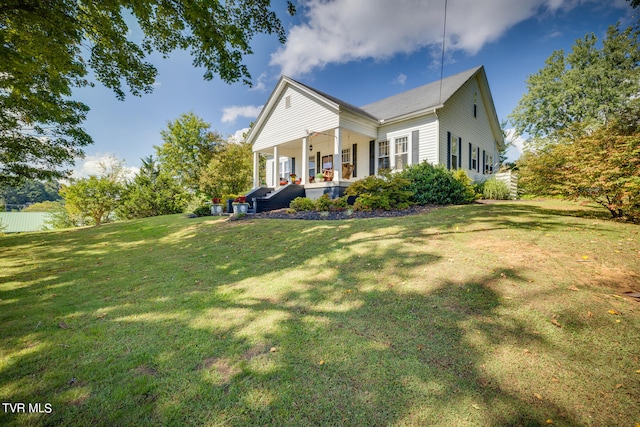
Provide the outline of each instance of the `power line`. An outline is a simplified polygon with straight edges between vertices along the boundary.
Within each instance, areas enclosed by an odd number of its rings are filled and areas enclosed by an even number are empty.
[[[445,53],[446,30],[447,12],[447,6],[448,0],[445,0],[444,16],[443,31],[442,49],[441,66],[440,88],[439,89],[439,103],[443,102],[442,101],[442,89],[443,73]]]

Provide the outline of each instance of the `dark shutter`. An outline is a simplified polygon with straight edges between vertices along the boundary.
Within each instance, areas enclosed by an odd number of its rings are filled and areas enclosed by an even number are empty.
[[[458,138],[458,169],[461,169],[462,167],[462,139],[460,138]]]
[[[415,165],[419,163],[419,130],[416,130],[412,132],[412,152],[411,165]]]
[[[472,170],[472,154],[473,150],[472,145],[471,143],[468,144],[469,150],[469,165],[468,169],[471,170]]]
[[[371,176],[375,174],[375,141],[370,141],[369,146],[369,175],[372,175]]]
[[[447,132],[447,169],[451,169],[451,133],[449,132]]]
[[[290,173],[292,174],[296,174],[296,170],[295,166],[296,162],[295,161],[295,157],[292,157],[291,160],[291,169]]]
[[[352,163],[354,167],[352,175],[354,178],[357,177],[357,144],[353,144],[352,147]]]
[[[323,173],[322,169],[321,158],[321,153],[318,151],[316,154],[316,174],[321,173]]]
[[[478,147],[476,148],[477,154],[476,167],[476,171],[479,172],[480,170],[480,148]]]

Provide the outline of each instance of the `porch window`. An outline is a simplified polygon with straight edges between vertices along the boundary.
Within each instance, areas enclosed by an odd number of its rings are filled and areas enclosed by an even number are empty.
[[[287,159],[280,161],[280,167],[279,180],[282,181],[288,181],[291,169],[290,166],[290,161]]]
[[[378,169],[390,169],[390,160],[389,158],[390,154],[389,145],[389,141],[381,141],[377,144],[379,145],[378,150]]]
[[[322,167],[323,171],[326,170],[333,170],[333,155],[322,156]]]
[[[309,177],[315,177],[316,173],[315,166],[315,161],[312,159],[310,159],[309,162]]]
[[[343,149],[342,152],[342,162],[343,164],[348,163],[346,164],[351,163],[351,149],[347,148],[349,149]]]
[[[458,159],[459,155],[458,150],[458,137],[452,137],[451,144],[451,168],[455,170],[459,169],[458,168]]]
[[[405,137],[397,138],[395,140],[395,156],[396,164],[395,166],[397,170],[401,170],[407,165],[408,161],[408,138],[406,135]]]

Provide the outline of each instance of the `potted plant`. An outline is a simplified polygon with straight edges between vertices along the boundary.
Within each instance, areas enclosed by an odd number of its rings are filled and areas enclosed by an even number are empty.
[[[239,196],[232,202],[233,212],[235,214],[247,214],[248,212],[249,207],[249,203],[246,202],[246,196]]]
[[[321,173],[317,173],[316,176],[316,182],[323,182],[324,180],[324,175]]]
[[[289,175],[290,179],[290,183],[292,184],[296,184],[295,183],[297,176],[297,175],[293,173]]]
[[[216,215],[218,216],[222,214],[223,212],[223,205],[221,202],[221,198],[214,197],[213,199],[212,197],[211,213],[212,215]]]

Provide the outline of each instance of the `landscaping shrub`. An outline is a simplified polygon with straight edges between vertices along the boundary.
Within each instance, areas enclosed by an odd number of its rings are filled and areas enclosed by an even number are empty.
[[[459,169],[454,172],[454,178],[460,182],[464,187],[465,192],[464,197],[466,203],[470,203],[476,199],[480,198],[483,194],[476,192],[476,187],[471,179],[463,169]]]
[[[323,194],[322,196],[315,201],[315,209],[318,211],[327,211],[331,210],[332,206],[332,202],[328,194]]]
[[[347,188],[346,195],[357,197],[353,207],[358,210],[367,210],[382,209],[386,210],[395,209],[405,209],[411,205],[411,199],[413,192],[408,188],[411,182],[399,174],[392,174],[389,172],[382,172],[380,176],[369,176],[361,180],[357,181]]]
[[[349,206],[348,200],[348,196],[343,196],[332,200],[332,205],[331,210],[335,210],[339,211],[347,209]]]
[[[508,188],[506,183],[495,178],[490,178],[484,182],[483,187],[483,196],[485,199],[500,200],[508,200],[510,197],[510,192]]]
[[[199,217],[206,216],[210,216],[211,214],[211,206],[209,205],[200,205],[193,210],[193,213]]]
[[[290,205],[290,209],[294,211],[311,211],[315,210],[315,205],[314,201],[308,198],[304,197],[297,197],[291,201]]]
[[[475,194],[470,182],[464,182],[460,179],[456,179],[453,172],[441,165],[435,166],[425,161],[420,164],[409,166],[401,172],[402,177],[409,182],[405,189],[413,193],[413,201],[419,205],[436,204],[440,205],[451,204],[464,204],[472,202]]]

